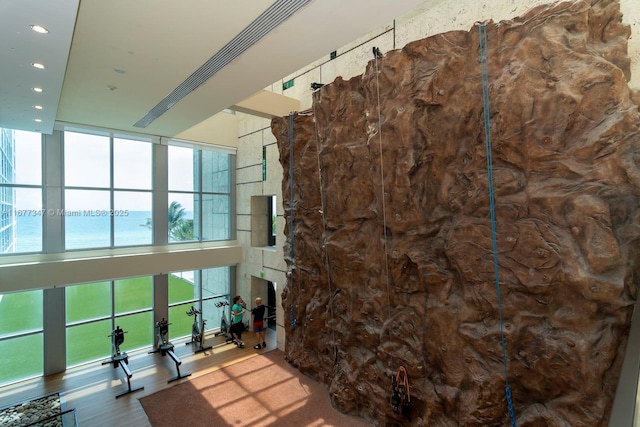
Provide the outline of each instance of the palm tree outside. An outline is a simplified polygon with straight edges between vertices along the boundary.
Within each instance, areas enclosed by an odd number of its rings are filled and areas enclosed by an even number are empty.
[[[172,201],[168,209],[168,220],[169,230],[173,230],[177,226],[183,221],[186,214],[185,209],[180,203],[176,201]]]
[[[185,218],[187,214],[184,207],[178,201],[172,201],[168,208],[168,227],[170,239],[174,241],[183,241],[194,240],[194,223],[193,219],[187,219]],[[146,223],[140,225],[152,229],[152,218],[146,218]]]
[[[170,228],[169,234],[172,239],[176,241],[187,241],[194,240],[194,223],[192,219],[185,220],[181,220],[175,224],[173,228]]]

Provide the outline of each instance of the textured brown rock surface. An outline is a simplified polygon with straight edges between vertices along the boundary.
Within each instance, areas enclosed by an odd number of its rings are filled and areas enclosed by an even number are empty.
[[[487,177],[478,29],[447,33],[417,41],[370,62],[363,75],[346,81],[339,78],[315,92],[312,110],[272,121],[285,174],[283,189],[288,244],[285,249],[292,271],[283,295],[283,306],[296,322],[287,322],[286,354],[297,368],[327,384],[336,407],[381,425],[476,426],[509,426],[499,313],[502,306],[508,377],[518,426],[607,426],[624,351],[640,273],[640,117],[627,84],[629,65],[626,50],[629,28],[623,25],[616,1],[579,1],[538,8],[510,22],[487,23],[491,119],[501,305],[495,283]],[[393,413],[390,406],[391,376],[400,365],[407,368],[414,405],[411,422]]]

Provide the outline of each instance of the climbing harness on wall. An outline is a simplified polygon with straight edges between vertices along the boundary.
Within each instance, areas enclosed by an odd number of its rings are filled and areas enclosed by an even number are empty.
[[[489,196],[490,206],[491,231],[493,251],[493,257],[497,295],[497,302],[498,306],[504,369],[506,388],[505,388],[510,420],[513,427],[517,427],[513,405],[511,392],[508,379],[507,358],[502,311],[499,275],[496,226],[494,196],[494,189],[492,159],[491,131],[490,126],[489,83],[489,75],[488,54],[486,24],[482,24],[478,23],[479,35],[479,61],[481,65],[482,83],[483,110],[485,143],[487,163]]]
[[[295,261],[294,244],[294,188],[293,181],[294,177],[293,156],[294,152],[293,148],[294,132],[294,114],[292,111],[289,115],[289,155],[290,153],[289,162],[290,201],[290,230],[289,234],[290,250],[290,259],[288,277],[291,292],[290,311],[290,320],[292,329],[296,327],[296,321],[294,307],[294,280],[293,273]]]
[[[409,420],[411,419],[411,412],[412,406],[410,394],[408,376],[406,370],[402,365],[397,370],[396,374],[391,376],[392,384],[392,390],[390,402],[394,412],[402,415]]]

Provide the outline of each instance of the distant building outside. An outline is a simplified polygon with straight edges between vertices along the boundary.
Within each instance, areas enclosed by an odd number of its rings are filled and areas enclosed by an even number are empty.
[[[15,189],[11,187],[3,186],[0,189],[0,253],[6,253],[15,252],[16,248],[16,229],[15,206]],[[10,184],[15,182],[15,137],[14,130],[8,129],[0,128],[0,184]]]

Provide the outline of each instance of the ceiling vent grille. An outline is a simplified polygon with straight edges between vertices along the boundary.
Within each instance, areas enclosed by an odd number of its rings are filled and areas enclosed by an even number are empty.
[[[145,128],[182,99],[255,44],[262,38],[312,0],[277,0],[248,26],[237,35],[219,51],[209,59],[191,75],[153,108],[141,119],[133,125],[136,127]]]

